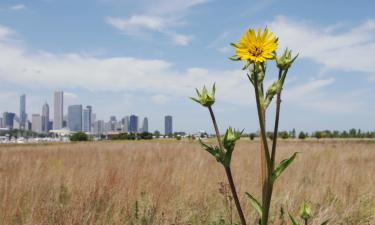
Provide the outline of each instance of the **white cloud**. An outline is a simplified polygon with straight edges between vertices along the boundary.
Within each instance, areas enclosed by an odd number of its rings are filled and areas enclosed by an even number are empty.
[[[107,17],[106,22],[110,25],[128,35],[137,36],[142,35],[148,32],[158,32],[169,37],[173,43],[177,45],[184,46],[188,45],[191,41],[193,37],[192,35],[186,35],[177,33],[171,30],[171,28],[177,25],[179,22],[173,19],[168,19],[164,17],[157,16],[143,15],[134,15],[129,18]]]
[[[144,15],[134,15],[127,19],[123,18],[107,17],[106,22],[107,20],[107,23],[120,30],[130,34],[138,31],[142,29],[146,29],[159,31],[165,28],[167,24],[167,21],[161,17]]]
[[[375,72],[375,58],[372,56],[375,51],[375,20],[369,20],[356,27],[352,28],[340,33],[336,31],[335,26],[322,27],[317,27],[307,22],[295,22],[285,17],[279,16],[269,24],[270,29],[275,32],[276,35],[280,37],[281,47],[288,46],[296,52],[300,52],[300,57],[310,59],[324,66],[329,69],[334,69],[346,71]]]
[[[167,96],[162,94],[155,94],[157,95],[153,95],[151,98],[152,101],[156,104],[157,104],[161,105],[166,103],[170,101],[171,100],[170,97]]]
[[[187,45],[192,41],[193,37],[192,35],[185,35],[172,32],[168,32],[169,35],[172,39],[174,44],[182,46],[186,46]]]
[[[78,97],[75,93],[65,92],[64,93],[64,97],[74,99],[78,98]]]
[[[193,35],[189,34],[181,34],[174,31],[175,27],[185,24],[183,20],[184,12],[187,12],[191,7],[205,3],[209,0],[177,0],[173,1],[165,0],[156,0],[151,2],[146,2],[140,1],[140,4],[146,5],[146,10],[141,14],[135,14],[129,17],[108,17],[105,19],[108,24],[128,35],[138,36],[153,32],[157,32],[170,38],[173,43],[177,45],[184,46],[188,45],[193,40]]]
[[[18,11],[25,10],[26,8],[27,7],[23,4],[16,4],[18,5],[14,5],[10,7],[11,10]]]
[[[182,11],[185,11],[190,8],[199,5],[203,4],[209,1],[210,0],[176,0],[172,1],[168,0],[155,0],[150,3],[148,9],[146,10],[150,13],[165,14],[173,14],[178,13]]]
[[[219,88],[218,94],[223,101],[241,104],[248,104],[248,96],[241,93],[249,91],[249,84],[247,83],[242,71],[218,71],[199,68],[191,68],[181,71],[175,69],[171,63],[161,60],[146,60],[129,57],[114,57],[110,58],[96,57],[85,54],[54,54],[43,51],[31,51],[22,47],[10,45],[5,41],[0,41],[0,80],[14,83],[18,85],[35,88],[62,89],[67,88],[72,89],[77,88],[94,91],[110,91],[121,92],[125,90],[128,92],[139,91],[153,95],[161,95],[181,97],[185,98],[194,94],[194,88],[202,86],[203,84],[210,85],[216,81]],[[231,90],[237,90],[235,93]]]
[[[295,101],[300,102],[301,99],[305,99],[311,94],[318,91],[318,90],[323,88],[329,85],[334,83],[334,79],[333,78],[329,78],[327,79],[323,79],[313,80],[304,84],[295,87],[290,89],[286,89],[285,92],[285,98],[289,101]]]
[[[14,32],[10,29],[7,27],[0,25],[0,42],[1,40],[5,40],[9,39]]]

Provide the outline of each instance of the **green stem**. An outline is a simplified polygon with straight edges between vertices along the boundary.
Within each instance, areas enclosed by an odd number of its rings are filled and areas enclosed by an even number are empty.
[[[232,174],[231,169],[229,166],[224,166],[227,177],[231,190],[233,198],[234,201],[237,209],[240,220],[242,225],[246,225],[246,221],[244,215],[237,193],[236,188],[234,183]],[[221,139],[221,137],[216,120],[216,119],[211,106],[208,107],[210,114],[211,118],[213,123],[217,139],[219,143],[220,150],[224,155],[224,148]]]
[[[254,81],[255,95],[257,107],[259,123],[260,125],[261,139],[266,160],[266,165],[262,165],[262,172],[265,167],[266,170],[263,178],[262,179],[263,184],[262,185],[262,203],[263,211],[261,221],[261,225],[267,225],[268,223],[269,212],[270,206],[272,186],[271,175],[271,165],[272,167],[271,160],[268,145],[266,137],[265,124],[265,110],[264,106],[260,103],[261,99],[259,91],[258,78],[258,74],[254,74]]]
[[[275,164],[276,149],[278,134],[278,130],[280,113],[281,99],[281,91],[277,93],[276,106],[276,112],[275,121],[273,139],[272,148],[271,161],[272,165],[271,167],[273,171]],[[282,69],[280,69],[279,72],[278,78],[280,81],[280,79],[282,75]]]
[[[258,118],[259,120],[262,143],[263,143],[266,157],[267,165],[268,169],[270,169],[270,164],[271,166],[270,159],[270,155],[267,140],[266,138],[265,125],[264,123],[265,119],[262,112],[264,109],[260,102],[260,96],[259,91],[257,74],[255,74],[254,79],[254,85],[256,102],[257,106]]]

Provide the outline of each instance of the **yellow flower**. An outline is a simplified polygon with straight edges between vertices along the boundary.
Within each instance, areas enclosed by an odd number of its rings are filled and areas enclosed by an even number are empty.
[[[238,44],[232,44],[236,49],[236,57],[240,60],[248,60],[252,62],[258,63],[262,63],[268,59],[274,59],[275,55],[274,53],[278,46],[278,38],[271,32],[269,32],[267,26],[262,33],[260,28],[257,33],[254,29],[249,29],[241,38]]]

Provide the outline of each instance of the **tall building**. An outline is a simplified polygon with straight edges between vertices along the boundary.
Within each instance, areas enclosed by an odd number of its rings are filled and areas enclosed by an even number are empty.
[[[49,105],[46,103],[45,103],[42,108],[42,130],[44,133],[48,133],[50,129],[49,118]]]
[[[105,124],[103,120],[99,120],[94,122],[93,132],[95,135],[99,135],[103,134],[105,130],[104,127],[105,129]]]
[[[171,135],[173,132],[173,125],[172,116],[168,115],[166,116],[165,117],[165,135]]]
[[[142,128],[142,132],[148,132],[148,119],[146,116],[143,121]]]
[[[55,91],[54,94],[54,110],[53,129],[55,130],[62,129],[63,127],[63,91]]]
[[[0,117],[0,128],[3,128],[4,127],[3,123],[3,119],[4,118]]]
[[[68,119],[67,124],[70,131],[82,131],[82,105],[71,105],[69,106],[68,107]]]
[[[38,133],[42,133],[42,116],[39,114],[32,114],[32,131]]]
[[[109,120],[110,126],[109,131],[116,131],[116,127],[117,121],[116,116],[110,116],[110,122]]]
[[[121,131],[126,133],[129,132],[129,116],[124,116],[126,117],[122,118],[121,123],[122,127]]]
[[[26,106],[26,95],[24,94],[20,96],[20,115],[19,113],[20,119],[20,127],[18,127],[22,130],[25,130],[27,121]]]
[[[133,133],[137,133],[138,131],[138,117],[135,115],[131,115],[129,121],[129,132]]]
[[[15,113],[8,112],[4,112],[3,115],[3,127],[5,128],[9,128],[7,129],[12,130],[13,128],[13,124],[15,116]]]
[[[83,131],[87,132],[91,132],[92,118],[92,107],[90,106],[86,106],[86,109],[83,110]]]

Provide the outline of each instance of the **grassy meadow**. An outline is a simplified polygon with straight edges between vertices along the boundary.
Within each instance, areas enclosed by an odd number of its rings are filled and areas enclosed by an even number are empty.
[[[52,144],[18,145],[0,145],[0,225],[47,225],[51,224],[66,225],[84,225],[88,224],[107,225],[135,225],[158,224],[162,225],[203,224],[215,225],[234,224],[238,221],[234,205],[229,193],[224,170],[208,153],[201,149],[198,142],[183,140],[179,141],[154,140],[150,141],[122,141]],[[285,171],[277,182],[273,199],[272,216],[271,222],[276,225],[289,224],[288,211],[297,217],[300,204],[305,200],[310,200],[313,205],[313,221],[310,225],[317,225],[329,218],[332,225],[375,225],[375,141],[327,140],[284,140],[279,140],[278,161],[297,151],[301,153],[293,164]],[[243,139],[237,144],[233,158],[232,169],[248,224],[257,224],[256,213],[246,199],[245,192],[250,192],[259,197],[260,193],[259,162],[259,142]]]

